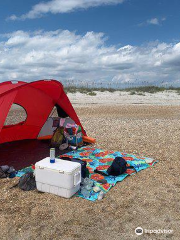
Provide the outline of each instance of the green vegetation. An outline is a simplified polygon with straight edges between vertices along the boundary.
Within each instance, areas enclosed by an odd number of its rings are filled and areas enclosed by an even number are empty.
[[[140,96],[145,96],[145,93],[139,92],[136,94]]]
[[[130,95],[134,95],[145,96],[145,93],[141,92],[137,92],[139,91],[135,92],[137,91],[132,91],[131,90]]]
[[[76,87],[72,87],[74,86],[70,87],[72,86],[68,87],[64,87],[65,92],[68,93],[74,93],[78,92]]]
[[[65,92],[68,93],[74,93],[79,92],[84,94],[88,94],[96,91],[103,92],[107,91],[110,92],[114,92],[118,90],[120,91],[120,89],[110,88],[102,88],[104,87],[98,88],[94,88],[82,87],[78,87],[70,86],[68,87],[64,87]]]
[[[169,87],[171,88],[168,89],[176,91],[178,94],[179,96],[180,94],[180,88]]]
[[[131,91],[130,94],[131,95],[136,95],[136,92],[135,91]]]
[[[149,86],[141,86],[143,87],[128,88],[123,90],[130,91],[134,91],[138,93],[142,93],[141,94],[146,92],[147,93],[154,93],[161,92],[167,90],[167,89],[163,87]]]
[[[178,88],[172,87],[172,86],[167,88],[163,87],[151,86],[144,86],[128,88],[108,88],[99,87],[101,88],[80,87],[70,86],[68,87],[64,87],[66,93],[74,93],[79,92],[83,94],[86,94],[91,96],[95,96],[96,95],[95,91],[104,92],[106,91],[110,92],[121,91],[125,91],[130,92],[130,95],[139,95],[144,96],[145,94],[143,93],[149,93],[154,94],[152,93],[162,92],[166,90],[173,90],[180,94],[180,87]]]
[[[95,96],[98,95],[94,92],[89,92],[88,95],[93,96]]]

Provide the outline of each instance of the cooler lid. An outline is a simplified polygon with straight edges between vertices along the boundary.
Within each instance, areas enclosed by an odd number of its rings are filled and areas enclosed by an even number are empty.
[[[81,164],[76,162],[66,161],[68,160],[57,159],[56,157],[55,162],[56,163],[50,163],[50,157],[48,157],[40,161],[35,164],[35,167],[46,168],[53,170],[61,171],[66,173],[70,173],[77,169],[77,168],[81,166]]]

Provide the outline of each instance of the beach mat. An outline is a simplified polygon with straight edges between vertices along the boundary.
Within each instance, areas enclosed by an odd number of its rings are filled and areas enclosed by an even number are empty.
[[[107,151],[100,149],[92,147],[82,147],[75,151],[70,152],[66,154],[60,155],[59,158],[64,157],[74,158],[78,158],[82,160],[87,162],[87,167],[89,171],[90,175],[89,178],[94,181],[94,185],[100,187],[101,190],[105,193],[107,193],[116,183],[121,181],[127,177],[138,172],[154,165],[157,161],[147,157],[139,158],[134,155],[129,154],[127,153],[115,151]],[[121,157],[125,159],[129,168],[130,166],[131,168],[126,170],[126,172],[118,176],[104,176],[98,173],[93,172],[96,169],[101,171],[106,170],[107,170],[112,163],[113,161],[116,157]],[[86,198],[79,192],[75,195],[84,198],[88,200],[93,201],[97,200],[99,192],[98,194],[93,191],[90,192],[90,197]],[[105,184],[101,184],[96,181],[104,179],[108,182]],[[145,162],[147,161],[151,161],[151,163],[149,164]]]

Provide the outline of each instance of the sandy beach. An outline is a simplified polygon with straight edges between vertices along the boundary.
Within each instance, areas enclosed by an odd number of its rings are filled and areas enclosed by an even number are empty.
[[[121,239],[125,240],[134,239],[180,239],[180,233],[179,229],[180,221],[180,170],[179,146],[180,142],[180,96],[172,91],[153,94],[145,93],[145,96],[135,95],[131,95],[127,92],[103,93],[99,92],[94,96],[89,96],[79,93],[68,95],[88,135],[96,138],[97,142],[96,146],[108,150],[123,151],[137,155],[151,157],[160,161],[154,166],[125,179],[110,190],[102,201],[91,202],[80,198],[74,197],[70,199],[66,199],[50,194],[44,193],[40,193],[36,191],[24,192],[16,188],[10,189],[17,181],[17,179],[0,179],[0,239],[5,240],[15,239],[19,240],[32,239],[40,240],[45,239],[52,240],[72,240],[76,239],[101,240],[117,240]],[[138,237],[135,233],[136,227],[141,227],[144,229],[160,229],[173,230],[172,234],[144,234]],[[18,119],[21,113],[18,109],[14,114],[18,113]]]

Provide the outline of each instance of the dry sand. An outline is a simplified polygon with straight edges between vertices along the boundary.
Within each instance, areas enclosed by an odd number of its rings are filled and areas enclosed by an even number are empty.
[[[147,169],[127,178],[122,182],[118,184],[110,190],[102,201],[91,202],[77,197],[66,199],[50,194],[40,193],[36,191],[24,192],[18,189],[9,189],[16,181],[16,179],[6,179],[0,180],[0,239],[39,239],[54,239],[64,240],[77,239],[102,240],[106,239],[110,240],[149,239],[180,239],[180,232],[179,228],[180,222],[180,161],[179,156],[180,134],[180,108],[178,102],[169,105],[167,100],[165,104],[155,102],[154,105],[127,104],[128,100],[125,104],[109,103],[108,105],[102,104],[85,104],[86,95],[80,99],[80,103],[74,105],[79,116],[88,134],[97,139],[97,146],[105,149],[123,151],[130,153],[134,153],[138,155],[152,157],[160,161],[155,166]],[[135,228],[139,226],[145,229],[169,229],[173,230],[173,234],[144,234],[138,237],[134,232]],[[75,104],[75,97],[70,96],[70,97]],[[109,95],[104,98],[108,99]]]

